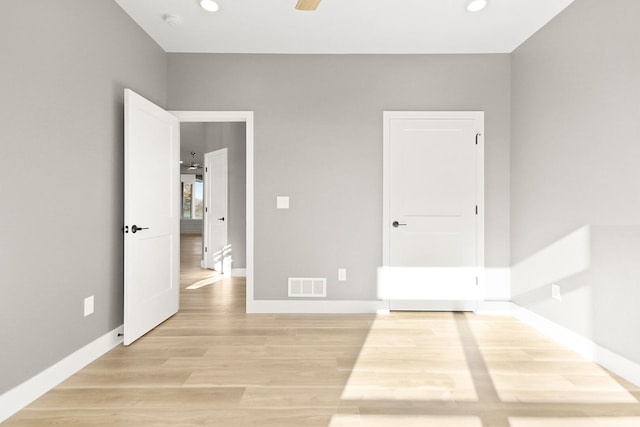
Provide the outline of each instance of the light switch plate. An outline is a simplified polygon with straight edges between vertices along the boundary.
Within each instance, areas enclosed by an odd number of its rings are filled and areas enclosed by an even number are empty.
[[[287,196],[277,196],[277,208],[280,209],[289,209],[289,197]]]
[[[347,279],[347,272],[346,268],[339,268],[338,271],[338,281],[346,281]]]

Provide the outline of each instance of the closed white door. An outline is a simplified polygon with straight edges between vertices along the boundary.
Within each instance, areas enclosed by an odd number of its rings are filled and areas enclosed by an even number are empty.
[[[205,154],[205,228],[205,254],[207,267],[226,274],[231,272],[232,249],[228,245],[228,177],[228,149],[225,148]]]
[[[179,308],[179,248],[180,182],[179,159],[179,122],[177,118],[129,89],[125,91],[125,189],[124,212],[125,227],[124,254],[124,344],[128,345],[177,312]]]
[[[386,148],[385,153],[385,175],[388,205],[385,213],[387,244],[385,256],[387,268],[384,284],[391,310],[473,310],[477,307],[480,263],[479,244],[479,189],[482,179],[478,179],[481,155],[480,135],[483,131],[483,113],[477,112],[389,113],[385,115]]]

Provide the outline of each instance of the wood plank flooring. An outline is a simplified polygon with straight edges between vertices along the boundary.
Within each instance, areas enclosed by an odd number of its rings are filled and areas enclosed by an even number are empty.
[[[189,235],[182,243],[181,312],[129,347],[117,347],[5,422],[7,426],[189,426],[360,427],[364,426],[505,427],[640,427],[640,390],[551,341],[513,318],[453,313],[394,313],[387,315],[245,315],[245,282],[240,279],[225,279],[197,289],[186,290],[189,285],[212,274],[199,268],[200,239]]]

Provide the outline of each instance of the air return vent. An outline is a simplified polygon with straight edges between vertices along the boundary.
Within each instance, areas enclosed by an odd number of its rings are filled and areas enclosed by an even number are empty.
[[[288,297],[326,297],[326,278],[288,278]]]

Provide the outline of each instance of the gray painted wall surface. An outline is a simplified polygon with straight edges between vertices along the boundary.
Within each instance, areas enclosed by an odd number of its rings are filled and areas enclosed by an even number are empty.
[[[637,45],[640,40],[640,3],[636,0],[578,0],[515,51],[512,56],[512,73],[511,240],[513,271],[513,295],[516,302],[636,362],[640,363],[640,311],[636,308],[640,295],[640,169],[637,164],[640,157],[640,50]],[[568,245],[566,236],[580,228],[587,230],[588,238]],[[550,299],[552,282],[559,283],[564,294],[561,302]],[[528,276],[519,275],[517,271],[538,259],[539,267]],[[565,245],[558,257],[548,257],[558,245]],[[574,259],[583,257],[584,261],[575,264]]]
[[[242,123],[219,123],[204,123],[205,144],[204,153],[212,152],[224,148],[228,149],[227,157],[228,167],[228,242],[231,247],[232,262],[232,268],[246,268],[246,125]]]
[[[196,152],[195,158],[197,163],[204,164],[204,144],[205,140],[204,133],[204,123],[181,123],[180,130],[180,157],[183,162],[183,166],[189,164],[193,158],[190,152]],[[183,234],[202,234],[203,230],[203,220],[180,219],[180,232]],[[203,174],[203,169],[191,171],[185,168],[181,168],[181,174]]]
[[[382,257],[382,111],[387,110],[484,110],[486,114],[486,265],[492,268],[509,268],[509,165],[510,55],[298,55],[168,54],[168,108],[175,110],[251,110],[255,112],[255,293],[256,299],[286,299],[287,277],[328,277],[328,299],[343,300],[377,299],[376,272]],[[276,196],[290,196],[291,209],[276,210]],[[348,268],[348,281],[337,283],[338,267]]]
[[[0,239],[0,394],[8,390],[123,323],[123,239],[121,230],[123,214],[123,89],[128,86],[160,105],[164,105],[166,96],[166,54],[111,0],[58,0],[54,2],[7,0],[1,3],[8,20],[0,27],[0,50],[3,56],[0,71],[0,121],[2,130],[0,179],[1,183]],[[95,314],[83,318],[83,299],[95,294]]]

